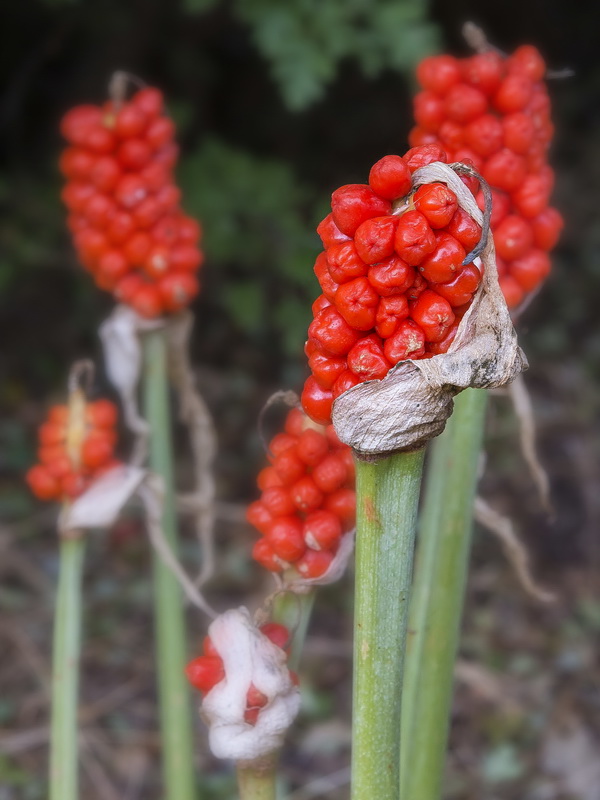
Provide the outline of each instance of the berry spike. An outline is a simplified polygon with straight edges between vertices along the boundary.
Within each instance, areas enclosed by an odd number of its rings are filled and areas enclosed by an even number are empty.
[[[141,88],[126,100],[126,91],[132,77],[120,72],[113,77],[110,87],[110,100],[102,106],[84,105],[72,109],[62,118],[61,131],[68,144],[59,161],[59,167],[67,181],[62,197],[69,211],[69,225],[78,257],[97,285],[137,311],[142,317],[153,318],[179,311],[188,306],[201,288],[196,275],[204,258],[198,246],[202,231],[197,222],[183,212],[180,206],[180,192],[174,181],[173,170],[176,164],[178,151],[174,141],[175,130],[173,122],[165,113],[161,91],[150,87]]]

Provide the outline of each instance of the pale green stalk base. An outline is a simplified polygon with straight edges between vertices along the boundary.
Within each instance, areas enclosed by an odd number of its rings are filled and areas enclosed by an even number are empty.
[[[407,713],[403,720],[402,759],[405,769],[402,780],[401,800],[440,800],[452,697],[454,665],[458,644],[470,549],[473,502],[477,483],[479,460],[487,399],[487,391],[468,389],[456,397],[454,413],[433,456],[432,470],[420,534],[411,617],[411,646],[408,653],[406,695],[410,697]]]
[[[184,672],[187,659],[183,605],[180,588],[170,570],[154,551],[154,590],[156,626],[156,652],[163,758],[164,800],[196,800],[191,709],[192,704]],[[150,464],[153,471],[162,477],[165,489],[162,520],[163,532],[175,556],[179,553],[173,479],[173,463],[171,439],[171,422],[167,375],[167,348],[164,330],[157,330],[144,334],[144,394],[146,418],[150,426]]]
[[[400,453],[374,463],[357,461],[357,527],[354,652],[353,733],[352,758],[352,800],[398,800],[399,775],[400,701],[416,520],[424,450],[411,453]]]
[[[250,767],[244,767],[238,766],[237,771],[237,775],[239,794],[240,800],[276,800],[277,793],[276,782],[276,768],[255,769]]]
[[[312,590],[306,594],[297,594],[287,593],[279,595],[275,600],[273,617],[274,621],[287,627],[293,634],[290,655],[288,659],[288,665],[293,671],[298,669],[316,594],[316,590]]]
[[[74,532],[71,537],[62,537],[60,541],[59,579],[55,613],[53,651],[50,756],[49,800],[78,800],[78,733],[77,716],[81,628],[81,590],[85,543],[79,532]]]

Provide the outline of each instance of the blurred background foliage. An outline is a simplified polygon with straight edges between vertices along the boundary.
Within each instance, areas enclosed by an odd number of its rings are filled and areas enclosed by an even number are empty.
[[[279,388],[300,388],[306,368],[302,347],[317,285],[311,269],[320,244],[314,227],[327,212],[330,192],[341,184],[365,180],[372,163],[386,153],[404,152],[411,121],[412,69],[423,56],[440,50],[467,55],[459,29],[468,18],[482,25],[494,43],[507,51],[526,41],[538,45],[553,68],[572,67],[576,77],[550,85],[557,133],[553,159],[557,174],[555,203],[566,217],[566,230],[554,257],[554,273],[520,323],[522,341],[532,366],[528,378],[539,422],[541,451],[551,475],[555,508],[553,521],[543,514],[517,453],[515,425],[505,400],[494,403],[489,424],[489,467],[483,489],[496,506],[513,516],[544,579],[564,589],[565,603],[545,613],[523,599],[508,569],[489,566],[498,548],[478,539],[465,651],[489,672],[508,675],[508,694],[522,677],[532,704],[489,706],[463,689],[458,696],[448,797],[599,800],[562,778],[558,790],[529,788],[543,757],[555,762],[568,745],[584,756],[600,718],[600,687],[589,642],[597,634],[600,615],[589,577],[599,564],[600,501],[597,490],[600,449],[597,433],[600,350],[600,228],[597,209],[600,180],[600,63],[598,59],[596,3],[544,0],[482,4],[466,0],[194,0],[23,0],[0,3],[0,517],[10,540],[18,542],[41,575],[53,580],[52,514],[41,513],[22,486],[22,474],[33,459],[34,429],[49,403],[61,396],[69,362],[90,355],[102,364],[96,329],[112,308],[111,298],[96,291],[76,262],[64,225],[57,161],[62,145],[57,127],[62,114],[75,103],[102,102],[113,70],[125,69],[162,88],[178,126],[181,158],[178,170],[186,209],[203,221],[206,259],[193,346],[200,384],[213,411],[220,443],[217,471],[220,501],[239,504],[253,498],[254,478],[261,454],[255,419],[268,394]],[[146,676],[151,623],[146,612],[148,581],[139,577],[139,551],[116,557],[112,540],[130,542],[135,519],[116,532],[90,575],[89,605],[96,610],[89,629],[87,699],[128,678],[127,654],[134,650],[139,675]],[[300,725],[291,771],[301,783],[308,765],[329,773],[347,762],[347,730],[327,720],[331,705],[347,713],[349,666],[343,645],[331,645],[331,635],[349,636],[349,587],[325,592],[307,671],[307,716],[313,727]],[[257,578],[247,562],[249,531],[224,513],[221,525],[223,567],[219,585],[223,605],[246,598]],[[0,572],[0,604],[47,653],[47,602],[36,607],[4,555]],[[38,753],[31,760],[0,756],[1,800],[44,798],[43,773]],[[0,667],[0,727],[37,720],[44,710],[19,701],[31,690],[29,681]],[[551,730],[556,692],[579,725],[541,744],[544,726]],[[216,770],[209,796],[228,797],[231,779]],[[132,723],[115,714],[107,723],[114,735]],[[152,702],[138,711],[152,728]],[[118,581],[126,577],[128,590],[120,594]],[[597,722],[582,727],[595,708]],[[42,544],[39,528],[50,534]]]

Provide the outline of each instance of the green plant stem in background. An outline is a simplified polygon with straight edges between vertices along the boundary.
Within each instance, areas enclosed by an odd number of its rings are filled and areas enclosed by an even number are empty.
[[[409,769],[409,754],[411,742],[411,727],[417,693],[416,689],[423,656],[425,621],[429,597],[431,592],[438,541],[437,534],[442,514],[442,496],[450,459],[451,438],[451,419],[444,432],[429,444],[427,454],[424,499],[419,519],[416,547],[415,566],[409,606],[409,618],[402,694],[401,725],[401,787],[405,788]],[[407,797],[406,791],[401,791],[401,798]]]
[[[54,628],[51,714],[50,765],[50,800],[78,800],[78,731],[77,716],[82,609],[81,594],[85,541],[78,530],[60,538],[59,573]]]
[[[415,532],[424,450],[393,455],[376,462],[356,461],[357,515],[354,653],[352,775],[352,800],[397,800],[399,783],[401,690]]]
[[[237,775],[239,794],[240,800],[276,800],[277,791],[276,780],[276,766],[270,763],[268,766],[260,767],[249,767],[237,766]]]
[[[316,592],[314,589],[306,594],[294,594],[289,592],[278,595],[275,600],[273,617],[274,621],[286,626],[293,634],[293,639],[288,664],[291,669],[297,670],[300,660],[315,599]]]
[[[183,606],[180,588],[170,570],[154,551],[154,588],[156,627],[156,650],[165,790],[164,800],[192,800],[196,799],[191,709],[192,705],[184,673],[187,655]],[[167,372],[167,345],[164,329],[144,334],[144,401],[146,418],[150,427],[150,464],[153,471],[162,478],[164,485],[162,524],[164,534],[175,556],[179,553],[174,492],[170,405]]]
[[[409,707],[412,716],[403,720],[402,761],[408,766],[402,781],[402,800],[439,800],[444,769],[452,695],[454,670],[466,584],[471,539],[473,502],[477,483],[479,460],[485,417],[487,391],[468,389],[456,398],[454,414],[449,420],[439,452],[435,454],[432,463],[431,495],[425,501],[439,506],[437,514],[428,507],[424,513],[424,523],[420,531],[418,568],[414,598],[419,607],[411,606],[411,617],[416,627],[411,629],[412,641],[408,657],[412,662],[408,670],[411,682],[405,689],[411,696]]]

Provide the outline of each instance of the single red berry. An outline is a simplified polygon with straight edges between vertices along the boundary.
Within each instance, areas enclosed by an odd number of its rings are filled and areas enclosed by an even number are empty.
[[[110,439],[98,431],[98,435],[88,434],[81,447],[81,461],[83,466],[88,470],[96,470],[106,465],[113,455],[113,444]]]
[[[317,315],[309,327],[308,332],[309,338],[315,339],[326,351],[336,356],[345,356],[361,335],[349,325],[336,308],[332,306],[324,309]]]
[[[338,229],[348,236],[353,236],[360,224],[370,218],[390,214],[391,206],[389,202],[373,192],[369,186],[364,184],[350,184],[341,187],[332,193],[332,215]]]
[[[192,686],[203,693],[208,692],[225,678],[225,672],[222,659],[218,657],[201,656],[188,663],[185,669],[186,675],[188,680]]]
[[[502,79],[504,68],[503,58],[498,54],[492,51],[488,51],[480,54],[476,54],[463,62],[462,69],[462,75],[464,80],[469,84],[480,90],[485,94],[489,96],[495,93]]]
[[[182,273],[175,273],[171,275],[167,275],[160,279],[158,287],[164,310],[170,313],[175,313],[188,307],[193,299],[199,292],[199,284],[197,280],[193,275]]]
[[[285,651],[287,650],[291,642],[291,638],[290,633],[284,625],[273,622],[263,624],[259,627],[259,631],[276,646]]]
[[[481,228],[465,210],[459,207],[446,227],[446,232],[453,236],[462,245],[466,252],[473,250],[480,240],[481,236]]]
[[[484,114],[487,109],[487,100],[485,95],[480,90],[466,84],[460,83],[453,86],[448,92],[444,99],[445,111],[446,115],[452,120],[459,123],[464,124]]]
[[[308,548],[303,557],[297,561],[294,565],[299,574],[306,579],[314,579],[322,577],[328,570],[333,559],[333,553],[325,550],[318,551]],[[292,676],[292,671],[289,675]]]
[[[268,697],[264,693],[257,689],[253,683],[251,683],[246,697],[247,710],[256,710],[257,712],[262,708],[268,704]]]
[[[455,322],[451,325],[443,339],[438,342],[431,342],[426,345],[426,351],[433,355],[439,355],[447,352],[455,338],[459,325],[459,321],[455,319]]]
[[[535,217],[542,213],[547,206],[549,201],[552,189],[552,183],[544,173],[538,173],[536,174],[529,174],[518,188],[512,193],[512,201],[515,209],[518,213],[527,218]]]
[[[325,493],[331,493],[343,486],[347,479],[348,475],[348,470],[343,458],[340,457],[338,453],[331,453],[322,460],[320,464],[315,467],[312,474],[313,479],[320,490]]]
[[[335,514],[330,511],[324,510],[318,510],[308,514],[304,522],[304,538],[308,546],[315,550],[336,550],[342,535],[342,526],[340,520]]]
[[[337,227],[333,218],[333,216],[330,212],[319,224],[316,230],[321,239],[323,246],[327,248],[333,245],[348,241],[350,237],[340,231]]]
[[[379,301],[379,296],[366,277],[360,277],[340,285],[335,296],[335,306],[345,321],[356,331],[368,331],[374,327],[377,306]]]
[[[464,145],[464,127],[458,123],[451,120],[445,120],[440,127],[438,133],[438,137],[444,147],[451,151],[453,151]]]
[[[306,421],[306,417],[303,411],[299,407],[294,407],[289,411],[284,424],[284,432],[295,437],[300,437],[304,429]]]
[[[287,433],[288,432],[280,432],[274,436],[269,444],[269,451],[274,457],[287,450],[292,447],[296,446],[298,442],[298,437]]]
[[[378,336],[374,335],[369,335],[355,344],[348,354],[348,368],[362,381],[378,379],[382,379],[390,369],[391,365],[384,355],[382,344]]]
[[[279,487],[271,487],[263,492],[261,498],[262,503],[272,517],[277,517],[291,515],[296,512],[296,507],[292,499],[289,488]]]
[[[535,134],[535,127],[533,121],[528,113],[524,112],[516,112],[503,117],[502,121],[503,131],[503,142],[505,147],[520,155],[526,154],[530,148],[534,140]]]
[[[269,526],[273,518],[262,501],[255,501],[249,505],[246,511],[246,520],[262,534],[266,534]]]
[[[146,318],[155,318],[160,316],[163,311],[163,303],[158,287],[147,284],[139,288],[131,301],[131,305],[137,313]]]
[[[415,323],[420,327],[424,334],[426,342],[434,342],[441,341],[454,321],[455,317],[449,302],[432,290],[427,289],[423,292],[411,308],[410,314]]]
[[[296,516],[291,515],[273,519],[268,528],[266,538],[268,542],[277,556],[285,561],[293,563],[304,554],[306,547],[302,533],[302,521]]]
[[[430,286],[435,292],[446,300],[453,307],[458,307],[470,302],[474,293],[477,289],[481,280],[481,275],[477,267],[472,263],[463,267],[458,270],[454,279],[446,283],[435,283]]]
[[[519,283],[509,273],[499,278],[499,286],[504,296],[509,309],[518,307],[523,299],[525,294]]]
[[[345,358],[331,357],[317,351],[308,358],[308,365],[315,379],[323,389],[331,389],[339,376],[347,367],[347,363]]]
[[[339,284],[333,279],[329,270],[326,252],[320,253],[315,262],[314,271],[324,296],[331,302],[333,302]]]
[[[354,244],[359,257],[366,264],[370,265],[384,260],[393,255],[396,231],[399,221],[399,217],[387,216],[373,218],[362,223],[358,228],[354,237]],[[360,272],[361,276],[367,272]]]
[[[524,255],[529,250],[533,243],[533,233],[531,227],[522,217],[515,214],[510,214],[502,220],[494,233],[494,239],[497,251],[501,258],[511,261]]]
[[[482,171],[483,176],[493,187],[510,193],[517,189],[526,176],[527,170],[527,166],[523,157],[516,154],[506,148],[503,148],[490,157],[483,166]]]
[[[257,485],[260,490],[263,491],[274,486],[284,486],[283,482],[273,467],[266,467],[258,473],[257,480]]]
[[[355,493],[352,489],[346,488],[341,488],[327,495],[324,506],[325,509],[332,512],[341,520],[344,531],[349,530],[354,527],[355,523],[356,509],[356,498]]]
[[[133,97],[131,103],[142,111],[150,118],[159,116],[162,112],[163,108],[163,95],[159,90],[151,87],[145,87],[136,93]]]
[[[426,218],[431,228],[436,229],[445,228],[452,218],[458,206],[456,197],[452,191],[446,186],[440,183],[431,183],[420,186],[415,193],[413,197],[413,202],[416,209],[419,212]]]
[[[43,465],[34,465],[27,473],[25,479],[32,493],[40,500],[48,501],[58,499],[60,495],[60,484],[57,478]]]
[[[296,482],[290,489],[291,498],[295,508],[304,513],[307,513],[321,507],[324,498],[322,492],[316,485],[313,479],[310,475],[305,475]]]
[[[460,268],[466,255],[464,248],[454,237],[444,231],[436,235],[436,248],[433,253],[425,258],[419,266],[419,271],[426,280],[435,283],[444,283],[453,280],[456,273]]]
[[[85,414],[87,422],[97,428],[114,428],[118,420],[118,413],[116,405],[108,400],[102,398],[87,404]]]
[[[508,66],[511,71],[516,71],[525,75],[532,81],[540,81],[544,78],[546,71],[546,65],[539,51],[533,45],[522,45],[508,58]]]
[[[421,167],[426,166],[434,162],[438,161],[446,163],[447,159],[445,151],[436,143],[428,144],[412,148],[402,157],[409,169],[411,174]]]
[[[148,196],[148,190],[146,185],[142,179],[136,174],[126,174],[119,180],[114,193],[115,199],[123,208],[132,209],[139,205]]]
[[[321,462],[324,457],[328,454],[329,448],[326,436],[312,428],[308,428],[302,432],[298,441],[297,450],[298,457],[309,467],[314,467]]]
[[[550,271],[550,260],[546,252],[537,249],[533,249],[521,257],[510,262],[509,270],[510,274],[525,291],[532,291],[547,277]]]
[[[260,538],[254,545],[252,551],[252,557],[255,561],[268,570],[274,572],[280,572],[288,566],[287,563],[278,557],[271,546],[265,538]]]
[[[376,162],[371,169],[369,175],[369,185],[376,194],[388,200],[393,200],[405,196],[411,190],[411,175],[407,165],[401,157],[396,155],[388,155]]]
[[[513,72],[505,77],[499,87],[494,97],[493,102],[495,108],[502,114],[508,114],[520,111],[525,108],[532,96],[533,88],[531,80],[525,75]]]
[[[340,284],[361,276],[366,275],[368,269],[367,265],[360,256],[355,245],[354,241],[350,241],[330,246],[326,252],[326,256],[329,272],[333,280]]]
[[[559,212],[552,207],[548,207],[531,221],[531,225],[535,246],[547,251],[553,249],[557,243],[564,224],[563,219]]]
[[[496,117],[490,114],[485,114],[469,122],[465,129],[465,142],[475,153],[484,158],[491,156],[503,146],[504,133],[502,122]]]
[[[375,329],[377,334],[382,338],[386,339],[393,335],[397,329],[400,322],[409,316],[408,300],[405,294],[400,294],[381,298],[377,309]]]
[[[398,256],[392,256],[392,257],[370,267],[367,277],[369,282],[382,297],[398,295],[404,293],[413,284],[416,274],[415,269],[407,264],[403,259]]]
[[[445,110],[444,101],[434,93],[429,91],[423,91],[415,95],[413,110],[415,120],[418,126],[427,132],[436,133],[445,118]]]
[[[416,73],[417,79],[423,87],[444,96],[461,78],[461,71],[459,63],[454,57],[445,55],[438,55],[429,57],[422,60],[417,67]]]
[[[273,466],[275,471],[285,486],[290,486],[302,477],[305,472],[305,465],[298,456],[294,447],[290,447],[275,455]]]
[[[424,257],[433,252],[437,246],[435,236],[426,218],[417,211],[408,211],[401,216],[396,232],[395,241],[395,249],[398,254],[408,265],[415,266],[421,263]]]
[[[301,398],[302,405],[306,413],[311,419],[320,424],[327,424],[331,419],[331,412],[333,401],[333,396],[332,391],[322,388],[317,382],[314,377],[310,376],[305,382]]]
[[[116,113],[113,131],[120,139],[139,137],[144,131],[148,123],[148,117],[140,107],[131,103],[127,103]]]
[[[332,389],[332,398],[335,399],[347,391],[360,383],[360,379],[349,369],[345,369],[336,380]]]
[[[394,365],[402,360],[420,358],[425,354],[425,337],[423,332],[412,320],[408,320],[401,321],[395,333],[384,342],[384,352],[388,360]]]

